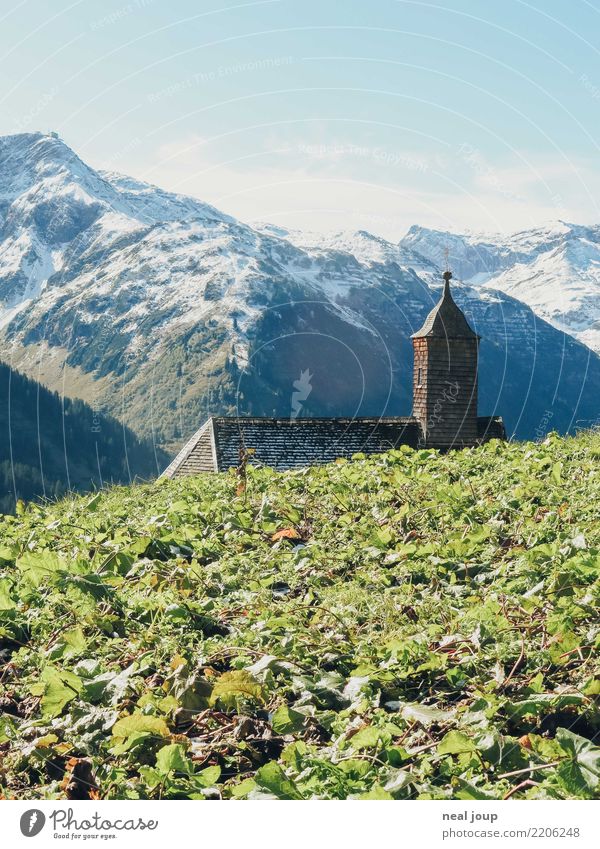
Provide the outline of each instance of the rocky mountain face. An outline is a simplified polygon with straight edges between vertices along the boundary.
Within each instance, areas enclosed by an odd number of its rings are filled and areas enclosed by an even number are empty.
[[[502,291],[529,305],[537,315],[583,342],[595,351],[600,353],[600,226],[587,227],[560,222],[553,225],[508,236],[484,237],[476,235],[460,235],[413,226],[401,242],[401,249],[417,251],[431,261],[442,263],[446,247],[449,253],[449,260],[461,278],[474,285]]]
[[[270,415],[409,415],[413,353],[409,340],[439,296],[439,260],[427,231],[413,229],[398,246],[365,232],[323,237],[293,232],[267,225],[251,228],[207,205],[116,174],[93,171],[54,135],[28,134],[0,138],[0,355],[28,373],[121,419],[126,426],[172,451],[211,413]],[[600,358],[577,340],[543,320],[525,303],[474,278],[473,284],[455,284],[455,296],[481,337],[480,414],[504,414],[510,434],[530,438],[554,428],[564,432],[596,420],[600,390]],[[490,243],[489,252],[501,273],[510,251]],[[476,276],[477,248],[464,259]]]

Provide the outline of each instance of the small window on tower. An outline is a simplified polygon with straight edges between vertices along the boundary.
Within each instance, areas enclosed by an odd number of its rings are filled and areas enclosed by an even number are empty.
[[[422,368],[418,366],[417,373],[417,386],[422,386]]]

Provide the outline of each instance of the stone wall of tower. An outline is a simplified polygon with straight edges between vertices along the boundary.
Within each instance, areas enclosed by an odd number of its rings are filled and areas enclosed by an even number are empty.
[[[476,444],[478,439],[477,397],[478,340],[475,336],[470,338],[423,337],[414,339],[414,382],[413,415],[420,422],[424,443],[428,447],[458,447]],[[421,371],[421,386],[418,385],[419,368]]]

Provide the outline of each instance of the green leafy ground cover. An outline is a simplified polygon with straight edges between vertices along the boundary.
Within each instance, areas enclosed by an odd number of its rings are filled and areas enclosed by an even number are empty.
[[[405,448],[379,456],[284,474],[249,468],[245,492],[231,473],[117,489],[44,507],[34,506],[0,520],[0,785],[8,798],[346,798],[399,799],[598,798],[600,794],[600,676],[598,667],[600,571],[600,436],[588,433],[571,440],[552,436],[543,444],[500,444],[445,455]]]

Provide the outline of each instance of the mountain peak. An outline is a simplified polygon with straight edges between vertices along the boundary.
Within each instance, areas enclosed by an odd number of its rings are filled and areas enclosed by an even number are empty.
[[[62,174],[62,179],[75,179],[79,182],[96,178],[95,172],[85,164],[65,142],[54,132],[45,134],[37,132],[0,137],[0,195],[5,198],[18,196],[45,180],[53,179]]]
[[[472,284],[454,287],[456,299],[471,326],[482,336],[482,392],[487,392],[490,413],[500,397],[502,410],[519,411],[519,433],[532,434],[544,411],[560,397],[565,398],[551,425],[567,430],[576,407],[579,418],[591,418],[600,389],[600,358],[582,367],[590,352],[534,316],[532,309],[510,296],[481,286],[484,277],[498,285],[501,271],[538,273],[539,291],[560,281],[587,255],[590,280],[595,272],[595,258],[572,228],[541,228],[506,238],[448,234],[414,225],[397,245],[364,229],[323,234],[302,233],[282,227],[248,226],[191,197],[175,194],[122,174],[98,171],[84,163],[54,134],[28,133],[0,139],[0,346],[8,354],[20,350],[18,364],[32,373],[38,361],[53,362],[49,385],[62,386],[65,365],[76,370],[78,390],[114,409],[125,396],[132,401],[121,414],[141,429],[157,428],[166,444],[175,448],[186,415],[194,431],[202,411],[226,412],[242,401],[253,414],[270,415],[286,406],[295,380],[308,369],[316,378],[304,414],[336,415],[361,408],[368,414],[404,407],[411,360],[409,337],[419,326],[437,298],[439,275],[448,241],[453,273]],[[554,261],[553,248],[572,238],[568,261]],[[530,397],[531,374],[543,362],[544,374]],[[543,255],[555,277],[531,261]],[[589,241],[600,245],[600,232],[590,229]],[[501,382],[504,372],[512,376],[506,385]],[[552,380],[561,384],[559,397]]]

